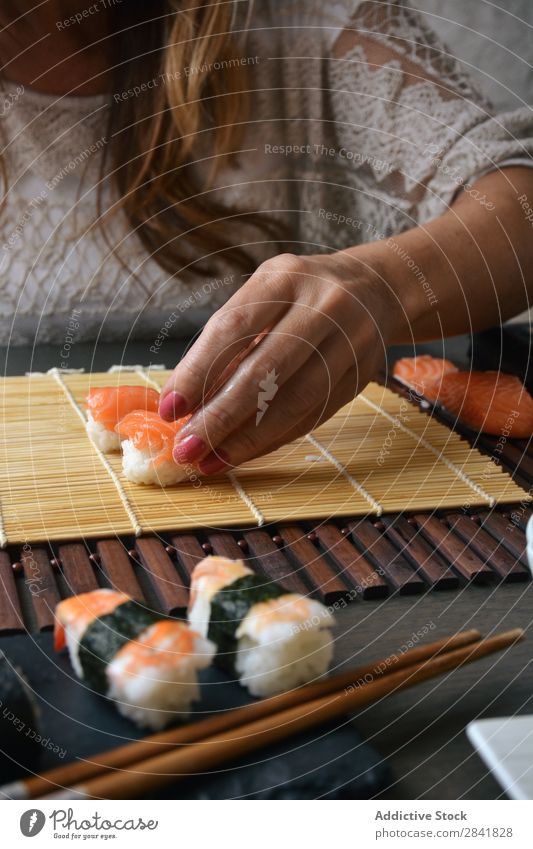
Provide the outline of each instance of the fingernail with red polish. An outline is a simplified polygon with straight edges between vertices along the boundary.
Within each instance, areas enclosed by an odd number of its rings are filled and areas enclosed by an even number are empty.
[[[165,396],[160,403],[159,408],[159,413],[160,417],[167,421],[173,421],[184,415],[187,409],[186,399],[178,392],[172,391]]]
[[[199,458],[205,451],[206,447],[205,441],[196,435],[191,434],[176,444],[173,449],[173,458],[178,464],[182,464],[186,462],[192,462]]]
[[[198,464],[198,467],[201,473],[207,475],[214,475],[229,467],[229,459],[225,452],[219,449],[217,452],[213,452]]]

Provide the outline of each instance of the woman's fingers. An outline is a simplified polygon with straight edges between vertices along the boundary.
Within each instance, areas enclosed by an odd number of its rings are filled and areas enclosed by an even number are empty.
[[[248,420],[239,432],[235,432],[221,445],[198,465],[200,472],[205,475],[218,474],[254,458],[271,452],[285,444],[315,429],[334,414],[339,408],[352,399],[363,386],[357,383],[360,379],[360,371],[353,367],[342,378],[331,393],[322,399],[297,420],[281,415],[272,416],[270,421],[266,421],[264,426],[256,427],[254,418]]]
[[[262,264],[252,276],[242,287],[208,322],[194,345],[176,367],[172,375],[163,387],[159,410],[161,416],[167,420],[173,420],[195,410],[232,362],[237,357],[267,328],[273,326],[290,307],[294,299],[289,278],[290,260],[282,255]]]
[[[225,384],[192,418],[180,431],[174,451],[174,459],[180,463],[195,462],[201,459],[224,441],[249,418],[255,417],[259,425],[268,405],[283,388],[303,366],[309,374],[308,361],[322,344],[327,345],[323,356],[329,358],[337,346],[332,340],[328,346],[323,337],[332,329],[331,323],[326,321],[319,322],[313,321],[315,309],[299,304],[255,348],[242,362]],[[323,392],[325,398],[328,388],[325,384]],[[307,321],[302,313],[307,314]]]

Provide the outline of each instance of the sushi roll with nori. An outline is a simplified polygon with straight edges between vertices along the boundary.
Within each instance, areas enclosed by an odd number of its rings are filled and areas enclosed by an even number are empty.
[[[96,446],[104,453],[118,452],[120,448],[120,437],[115,430],[116,425],[127,415],[136,410],[143,410],[157,413],[159,401],[159,394],[156,390],[143,386],[124,386],[93,387],[86,398],[87,412],[87,433]]]
[[[129,414],[116,425],[116,431],[120,438],[123,455],[123,470],[125,477],[133,483],[159,486],[163,487],[180,482],[186,478],[185,468],[174,461],[172,454],[177,433],[189,417],[170,422],[164,421],[157,413],[144,411],[135,411]]]
[[[32,692],[21,670],[11,663],[4,653],[0,650],[0,782],[9,781],[17,777],[27,768],[36,768],[41,751],[37,740],[38,720]]]
[[[100,589],[63,600],[56,608],[55,645],[57,651],[67,646],[74,671],[88,686],[114,700],[119,712],[139,725],[158,730],[176,718],[175,714],[189,714],[191,703],[199,698],[197,671],[210,666],[216,647],[190,628],[186,623],[165,617],[147,609],[122,593],[106,589]]]
[[[196,566],[192,574],[189,622],[192,628],[217,645],[216,664],[235,676],[255,696],[270,696],[311,681],[323,675],[328,669],[333,653],[333,643],[330,629],[333,623],[333,617],[326,607],[319,602],[288,591],[264,575],[252,572],[242,561],[234,561],[221,557],[207,557]]]

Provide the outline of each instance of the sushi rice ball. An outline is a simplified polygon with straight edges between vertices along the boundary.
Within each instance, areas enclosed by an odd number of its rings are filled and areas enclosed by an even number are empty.
[[[272,696],[313,680],[325,674],[330,664],[333,653],[333,642],[330,629],[334,623],[332,615],[322,603],[298,594],[289,592],[266,576],[253,572],[240,561],[234,561],[221,557],[207,557],[194,568],[191,581],[191,595],[188,618],[194,630],[216,643],[218,652],[215,662],[227,671],[235,675],[241,684],[254,696]]]
[[[194,632],[186,623],[164,617],[131,600],[127,595],[109,589],[101,589],[63,600],[56,609],[55,646],[58,651],[67,646],[74,671],[90,687],[113,700],[119,713],[141,726],[159,730],[179,715],[183,718],[190,713],[191,703],[199,698],[197,673],[211,664],[216,647],[208,640]]]
[[[116,431],[122,443],[123,463],[123,471],[126,478],[130,481],[137,484],[155,485],[163,487],[181,482],[186,478],[186,468],[175,463],[172,453],[176,436],[188,417],[172,422],[166,422],[155,412],[136,411],[129,414],[116,425]]]
[[[120,438],[115,429],[117,423],[129,413],[135,410],[157,411],[159,402],[159,393],[153,389],[143,386],[122,386],[118,387],[103,387],[91,389],[86,399],[87,411],[87,420],[86,429],[90,438],[103,453],[119,452],[120,448]]]

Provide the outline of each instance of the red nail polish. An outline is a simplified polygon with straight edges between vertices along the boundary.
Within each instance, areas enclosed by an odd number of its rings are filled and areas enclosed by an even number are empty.
[[[218,450],[217,452],[213,452],[198,464],[198,467],[201,473],[207,475],[214,475],[226,469],[230,464],[226,453],[222,450]]]
[[[205,453],[206,445],[203,439],[193,434],[191,434],[175,444],[173,451],[173,458],[179,465],[187,462],[193,462]]]
[[[159,413],[160,417],[167,421],[173,421],[183,416],[187,410],[187,402],[183,395],[177,392],[172,391],[163,398],[159,406]]]

